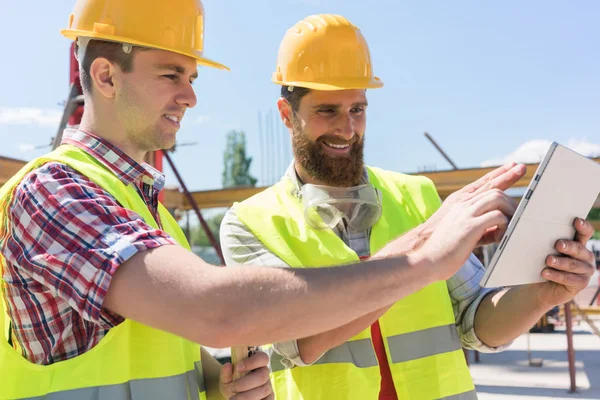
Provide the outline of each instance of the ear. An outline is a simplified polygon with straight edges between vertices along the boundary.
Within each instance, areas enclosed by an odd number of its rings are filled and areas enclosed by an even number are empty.
[[[90,77],[94,90],[106,98],[113,98],[116,92],[113,77],[116,69],[115,65],[105,58],[99,57],[93,61],[90,67]]]
[[[293,113],[291,105],[285,98],[282,97],[278,100],[277,105],[282,121],[287,128],[291,130],[293,127],[291,119]]]

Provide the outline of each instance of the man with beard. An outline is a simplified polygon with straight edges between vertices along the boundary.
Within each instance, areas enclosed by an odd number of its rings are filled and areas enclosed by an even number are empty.
[[[441,246],[456,234],[450,231],[442,237],[427,236],[424,231],[440,232],[439,213],[455,204],[468,204],[477,183],[467,186],[449,197],[441,207],[434,185],[427,178],[396,173],[363,165],[367,104],[366,89],[380,88],[384,84],[373,73],[368,46],[360,31],[345,18],[335,15],[309,16],[288,30],[280,46],[273,82],[282,86],[278,107],[282,121],[290,131],[295,159],[282,179],[275,185],[230,209],[221,225],[221,241],[227,265],[288,266],[298,271],[380,257],[386,254],[386,243],[398,237],[405,238],[409,255],[423,246]],[[298,335],[296,340],[274,343],[271,358],[271,378],[278,399],[476,399],[476,394],[460,345],[486,352],[499,351],[535,323],[547,310],[570,299],[586,286],[593,271],[590,253],[583,247],[594,231],[588,222],[576,220],[577,240],[558,241],[556,248],[564,257],[547,257],[546,283],[503,290],[482,289],[479,284],[485,270],[473,254],[456,274],[422,286],[414,293],[334,329],[310,336]],[[481,242],[498,241],[505,228],[490,229]],[[503,191],[507,187],[488,176],[489,184]],[[442,268],[451,258],[441,257],[436,267]],[[521,167],[510,164],[503,169],[514,172]],[[264,322],[268,327],[272,322],[265,318]]]

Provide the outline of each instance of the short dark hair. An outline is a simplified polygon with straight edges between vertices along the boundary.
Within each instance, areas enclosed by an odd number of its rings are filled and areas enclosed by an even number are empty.
[[[281,91],[281,97],[285,98],[291,105],[294,112],[298,111],[301,100],[304,96],[310,93],[311,89],[306,88],[302,87],[290,86],[282,86]],[[290,92],[289,88],[293,88]]]
[[[117,65],[125,72],[131,72],[133,68],[133,59],[136,52],[142,50],[147,50],[144,48],[134,46],[129,54],[124,52],[122,43],[112,42],[97,40],[90,40],[86,46],[84,58],[80,65],[80,78],[82,87],[84,92],[91,93],[92,87],[92,82],[90,74],[91,63],[98,58],[104,58]]]

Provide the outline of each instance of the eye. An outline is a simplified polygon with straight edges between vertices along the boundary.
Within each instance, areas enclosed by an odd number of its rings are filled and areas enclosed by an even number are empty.
[[[165,77],[170,80],[174,81],[177,80],[178,76],[174,74],[166,74],[168,75],[163,75],[163,77]]]
[[[365,110],[365,108],[363,107],[355,107],[351,109],[351,113],[356,114],[362,114]]]
[[[322,114],[329,115],[333,114],[335,111],[334,109],[330,108],[326,108],[324,109],[319,109],[318,112]]]

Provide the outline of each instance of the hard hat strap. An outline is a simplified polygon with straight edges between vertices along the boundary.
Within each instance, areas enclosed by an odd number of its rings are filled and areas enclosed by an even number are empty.
[[[77,38],[77,51],[75,55],[80,65],[80,69],[85,56],[85,52],[88,44],[93,38],[87,37],[81,37],[81,36]],[[117,42],[122,44],[122,49],[124,53],[129,54],[133,51],[133,45],[129,43]],[[109,41],[104,39],[100,39],[104,41]]]
[[[82,63],[84,59],[86,47],[90,40],[90,38],[88,37],[78,37],[77,40],[77,47],[75,56],[79,63],[81,68]]]

